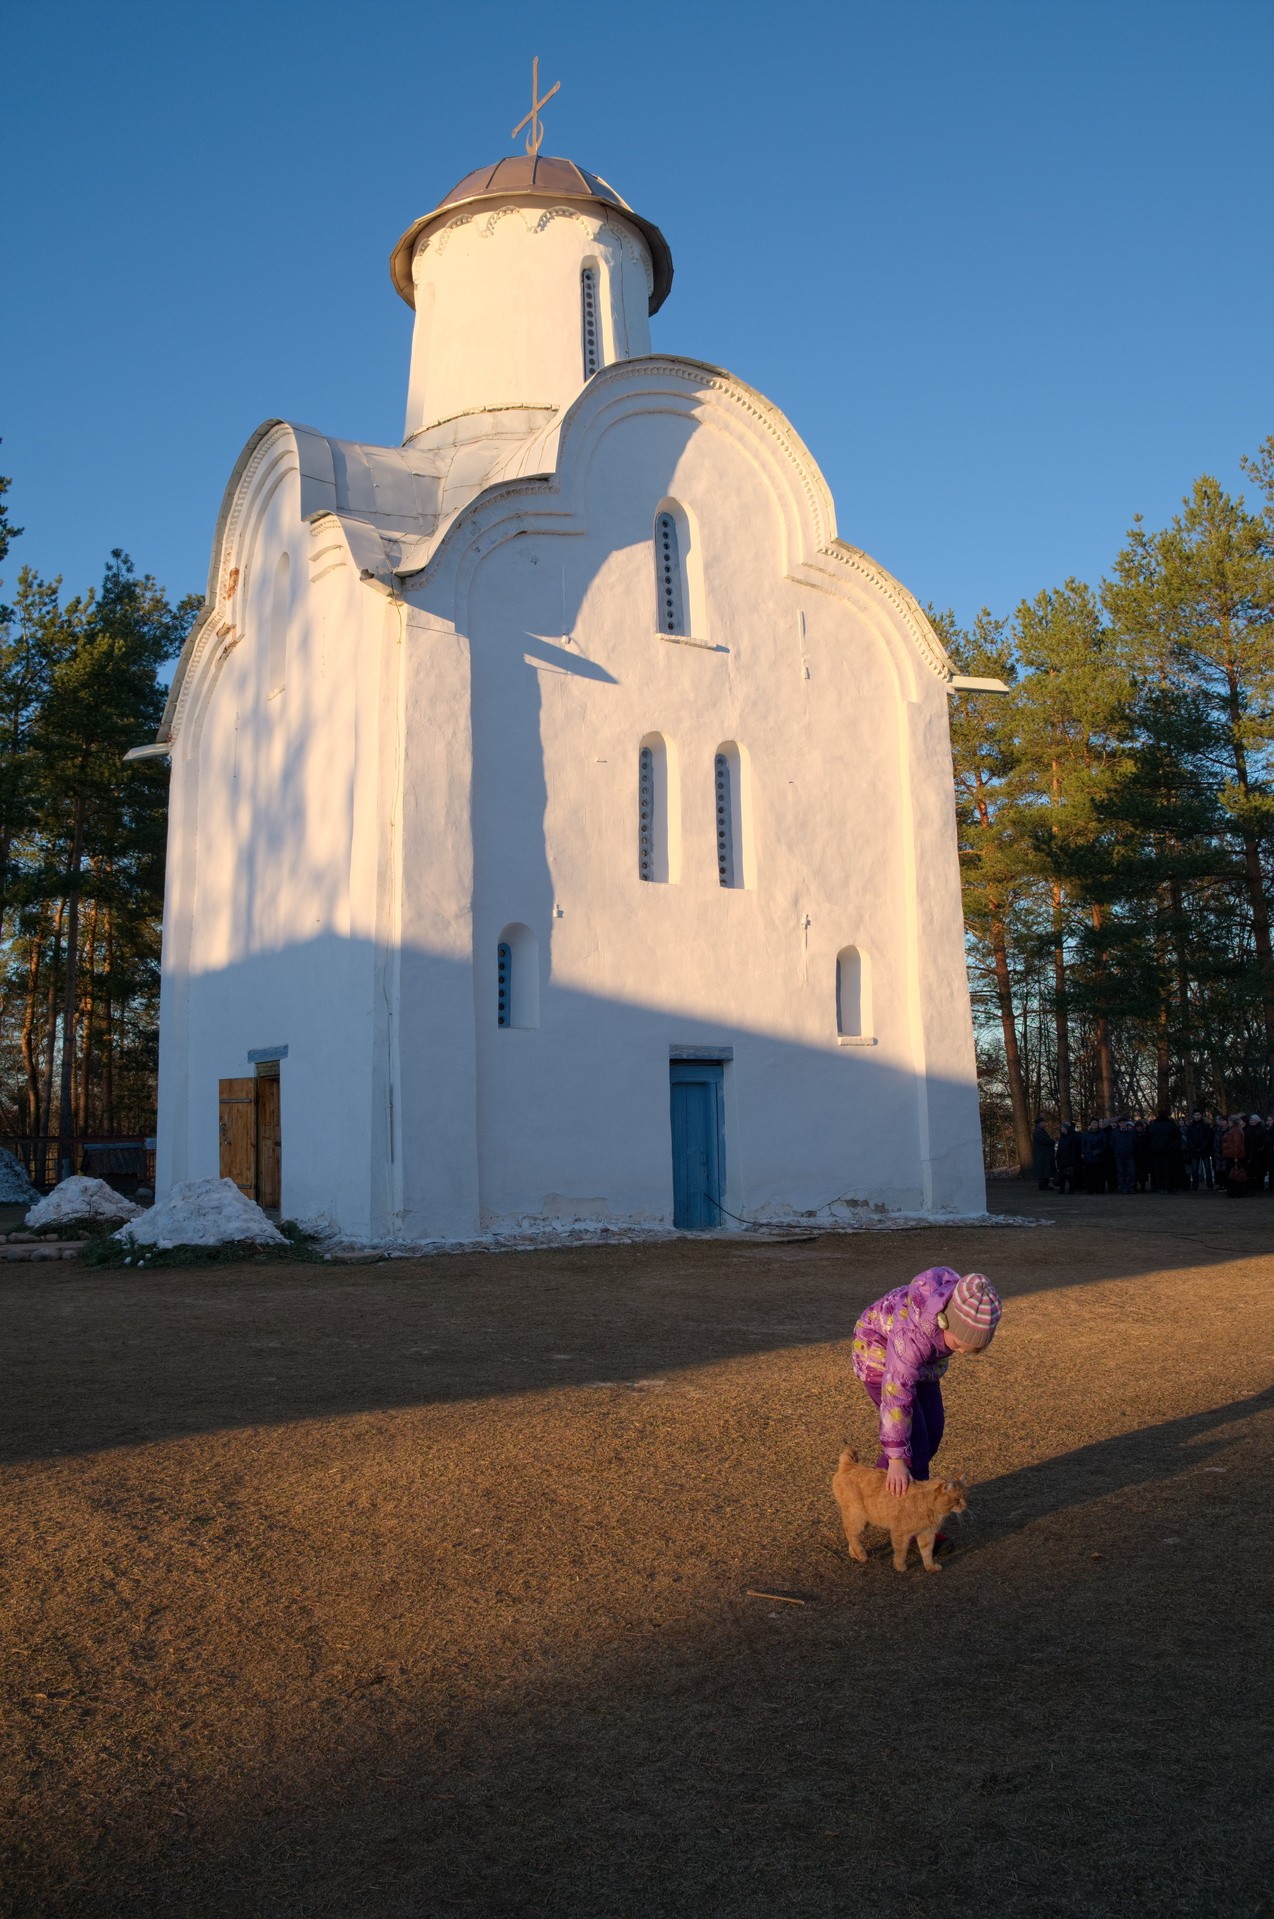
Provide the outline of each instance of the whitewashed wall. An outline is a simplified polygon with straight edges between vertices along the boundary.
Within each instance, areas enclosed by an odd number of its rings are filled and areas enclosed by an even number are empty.
[[[505,409],[487,451],[472,421],[474,493],[418,520],[376,496],[376,449],[355,449],[377,510],[357,509],[344,485],[352,451],[280,422],[255,437],[235,474],[219,526],[208,610],[186,653],[170,708],[173,770],[161,1031],[159,1184],[217,1171],[217,1080],[249,1072],[249,1049],[282,1045],[283,1209],[296,1217],[328,1209],[355,1235],[461,1237],[528,1217],[671,1221],[668,1053],[677,1046],[726,1048],[726,1207],[744,1217],[821,1207],[839,1195],[901,1208],[981,1210],[984,1196],[952,804],[946,663],[912,601],[879,567],[837,540],[826,486],[789,425],[762,397],[713,368],[648,355],[646,255],[622,222],[524,217],[464,222],[417,254],[418,313],[408,431],[468,406]],[[637,749],[653,733],[669,742],[679,778],[675,883],[638,879]],[[692,644],[673,643],[656,628],[653,518],[668,499],[684,505],[694,531]],[[713,757],[737,741],[748,779],[750,885],[722,889],[716,871]],[[538,1027],[497,1028],[496,951],[502,929],[516,921],[538,941]],[[580,390],[579,266],[602,263],[609,367]],[[871,978],[871,1030],[849,1045],[836,1032],[835,955],[855,944]],[[482,329],[509,296],[539,318],[521,343]],[[540,407],[517,452],[507,408]]]

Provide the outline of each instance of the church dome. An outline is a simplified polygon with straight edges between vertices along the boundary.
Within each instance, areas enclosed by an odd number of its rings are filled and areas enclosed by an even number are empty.
[[[514,199],[588,204],[617,210],[642,234],[650,250],[654,280],[648,312],[655,313],[666,299],[674,273],[669,246],[658,228],[634,212],[605,180],[568,160],[539,154],[510,156],[466,175],[431,212],[417,219],[399,241],[390,258],[391,277],[402,299],[414,307],[412,262],[419,237],[461,207]]]

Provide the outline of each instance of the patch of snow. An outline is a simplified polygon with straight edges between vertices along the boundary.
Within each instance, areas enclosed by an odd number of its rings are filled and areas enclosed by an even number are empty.
[[[343,1231],[339,1222],[330,1211],[324,1210],[297,1220],[295,1224],[303,1234],[319,1242],[326,1243],[343,1240]]]
[[[32,1206],[26,1216],[26,1227],[33,1229],[129,1221],[140,1215],[143,1209],[117,1192],[105,1180],[76,1174],[63,1180],[45,1197]]]
[[[750,1220],[743,1230],[712,1230],[688,1232],[665,1225],[568,1221],[530,1217],[490,1230],[483,1236],[465,1240],[421,1239],[343,1240],[329,1250],[338,1257],[374,1253],[385,1258],[413,1258],[443,1254],[531,1250],[554,1246],[638,1245],[681,1240],[740,1245],[781,1244],[785,1238],[834,1237],[949,1227],[1032,1229],[1056,1224],[1050,1218],[984,1213],[891,1213],[873,1206],[828,1219],[784,1211],[771,1218]]]
[[[39,1200],[39,1195],[20,1161],[6,1149],[0,1149],[0,1204],[29,1206]]]
[[[166,1197],[138,1219],[121,1228],[114,1236],[133,1245],[150,1245],[162,1250],[183,1246],[210,1246],[234,1244],[286,1245],[285,1237],[254,1202],[247,1198],[230,1179],[208,1178],[176,1183]]]

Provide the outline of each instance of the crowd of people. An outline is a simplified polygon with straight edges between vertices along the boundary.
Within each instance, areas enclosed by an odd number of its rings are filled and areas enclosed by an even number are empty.
[[[1037,1117],[1033,1135],[1033,1168],[1040,1190],[1087,1194],[1192,1191],[1222,1191],[1235,1198],[1274,1190],[1274,1116],[1207,1114],[1198,1109],[1182,1121],[1162,1110],[1151,1121],[1126,1117],[1091,1121],[1082,1129],[1067,1120],[1056,1135],[1043,1115]]]

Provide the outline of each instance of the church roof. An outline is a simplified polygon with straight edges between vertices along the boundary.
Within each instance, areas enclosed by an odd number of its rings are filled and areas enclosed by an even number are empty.
[[[653,315],[663,303],[671,287],[674,267],[667,242],[658,228],[634,212],[605,180],[568,160],[539,154],[507,157],[466,175],[431,212],[417,219],[399,241],[390,258],[391,277],[402,299],[414,307],[414,289],[410,267],[419,236],[460,207],[496,200],[524,199],[587,204],[619,210],[642,234],[651,252],[654,280],[648,308]]]

